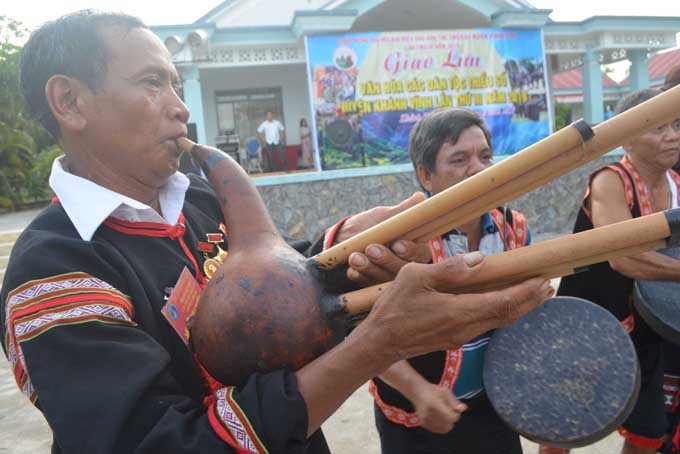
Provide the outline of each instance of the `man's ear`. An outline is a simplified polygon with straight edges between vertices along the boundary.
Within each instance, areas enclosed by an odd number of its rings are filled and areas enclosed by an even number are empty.
[[[89,89],[81,82],[75,79],[62,75],[53,75],[47,82],[45,88],[46,99],[51,110],[61,129],[71,131],[81,131],[87,126],[87,121],[82,111],[83,97],[89,95]]]
[[[432,174],[423,164],[418,164],[416,170],[417,176],[419,180],[422,185],[428,192],[432,192],[432,184],[431,180],[432,178]]]

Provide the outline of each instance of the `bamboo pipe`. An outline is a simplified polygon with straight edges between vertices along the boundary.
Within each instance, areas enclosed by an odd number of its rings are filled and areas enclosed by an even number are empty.
[[[545,163],[538,168],[523,174],[515,179],[488,192],[475,199],[452,210],[431,223],[420,227],[406,234],[404,238],[416,241],[426,241],[443,234],[479,216],[483,213],[518,197],[528,192],[552,181],[562,175],[581,166],[584,162],[582,161],[583,151],[580,146],[566,152],[553,161]]]
[[[649,215],[574,234],[494,255],[485,258],[478,273],[461,287],[447,290],[459,293],[472,293],[503,288],[533,277],[543,277],[548,279],[573,274],[578,268],[620,257],[628,256],[666,247],[669,241],[675,242],[680,231],[680,209],[674,209]],[[384,283],[338,296],[339,304],[347,314],[354,314],[369,311],[375,301],[382,292],[389,287],[390,283]]]
[[[593,128],[595,136],[584,142],[582,134],[573,125],[565,128],[520,152],[413,207],[319,254],[314,258],[320,268],[329,269],[345,262],[352,252],[363,251],[369,244],[376,243],[384,244],[400,238],[422,227],[414,238],[421,238],[433,230],[423,226],[444,216],[449,216],[444,225],[460,225],[459,218],[449,221],[456,214],[451,214],[454,209],[479,198],[485,194],[537,169],[540,176],[534,181],[546,182],[596,158],[636,136],[660,125],[677,116],[680,111],[680,85],[606,121]],[[530,183],[526,188],[518,188],[498,195],[494,202],[481,205],[474,204],[467,216],[471,219],[511,199],[507,194],[518,196],[540,185]],[[550,172],[538,170],[540,166],[555,161],[561,163],[550,167]],[[527,181],[535,178],[528,176]]]

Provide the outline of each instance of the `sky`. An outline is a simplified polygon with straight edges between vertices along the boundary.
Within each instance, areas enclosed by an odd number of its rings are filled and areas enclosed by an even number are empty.
[[[86,8],[94,8],[106,11],[119,11],[141,17],[148,25],[191,23],[221,3],[221,0],[194,0],[190,2],[173,0],[159,1],[131,0],[63,0],[57,1],[35,0],[0,0],[0,13],[22,22],[27,28],[32,29],[41,23],[58,17],[67,13]],[[615,0],[528,0],[534,7],[554,10],[550,18],[559,21],[582,20],[594,15],[617,15],[680,16],[680,10],[677,0],[647,0],[643,2]],[[326,0],[270,0],[273,5],[285,2],[323,4]],[[191,5],[190,11],[186,11],[187,4]]]

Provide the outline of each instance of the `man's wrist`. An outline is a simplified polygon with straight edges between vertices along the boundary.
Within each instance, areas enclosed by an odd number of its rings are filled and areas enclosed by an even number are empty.
[[[396,389],[413,404],[420,400],[421,395],[431,383],[426,380],[421,374],[410,365],[406,359],[395,364],[385,372],[383,380],[387,382],[391,386]]]
[[[394,364],[400,360],[398,353],[394,352],[390,343],[386,341],[386,336],[382,335],[379,328],[374,326],[369,318],[354,329],[349,335],[343,343],[347,342],[349,347],[361,353],[356,358],[361,358],[362,362],[366,363],[371,370],[370,376],[378,376]]]

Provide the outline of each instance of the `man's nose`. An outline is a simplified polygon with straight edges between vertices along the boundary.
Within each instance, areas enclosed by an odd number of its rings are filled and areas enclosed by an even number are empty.
[[[174,106],[173,109],[174,110],[173,117],[177,119],[183,123],[187,123],[189,119],[190,113],[187,106],[183,101],[179,100],[178,105]]]
[[[680,128],[674,128],[672,124],[667,127],[667,132],[666,136],[669,140],[676,141],[680,141]]]
[[[173,89],[169,102],[170,104],[168,110],[171,119],[180,121],[183,123],[187,123],[189,119],[190,113],[186,105],[177,93],[176,94]]]
[[[473,156],[470,161],[468,168],[468,177],[472,176],[480,172],[489,166],[481,159],[477,156]]]

